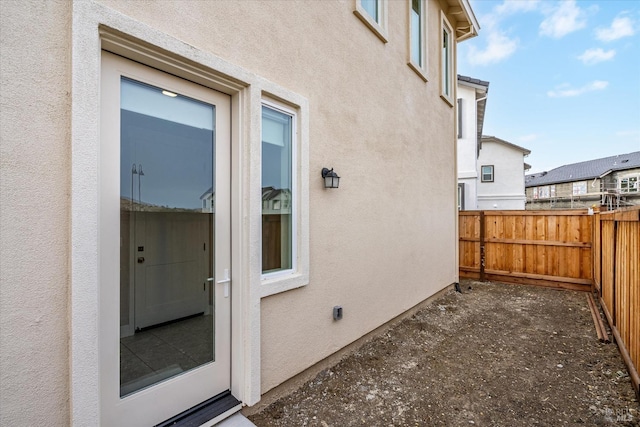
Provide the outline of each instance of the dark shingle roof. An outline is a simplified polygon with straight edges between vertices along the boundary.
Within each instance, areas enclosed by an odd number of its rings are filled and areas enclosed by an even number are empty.
[[[459,82],[460,81],[470,83],[482,86],[488,87],[490,83],[487,81],[485,81],[478,79],[466,76],[460,75],[458,73],[457,77]]]
[[[640,151],[613,156],[587,161],[561,166],[547,172],[525,175],[525,187],[532,187],[541,185],[554,184],[592,179],[599,177],[611,171],[628,170],[626,169],[640,168]]]

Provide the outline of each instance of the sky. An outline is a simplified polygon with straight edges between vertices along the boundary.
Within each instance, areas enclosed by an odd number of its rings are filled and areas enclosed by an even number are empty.
[[[483,132],[531,150],[525,161],[533,167],[527,173],[540,172],[564,165],[604,157],[640,151],[640,0],[505,0],[469,0],[481,27],[478,36],[458,44],[458,73],[490,82]]]

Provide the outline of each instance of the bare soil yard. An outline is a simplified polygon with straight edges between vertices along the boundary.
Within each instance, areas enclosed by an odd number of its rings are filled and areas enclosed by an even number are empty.
[[[626,368],[615,344],[599,343],[584,293],[518,285],[472,282],[462,282],[462,294],[450,291],[414,315],[369,341],[331,368],[323,371],[299,389],[248,418],[259,427],[278,426],[528,426],[597,426],[602,425],[639,426],[640,410]]]

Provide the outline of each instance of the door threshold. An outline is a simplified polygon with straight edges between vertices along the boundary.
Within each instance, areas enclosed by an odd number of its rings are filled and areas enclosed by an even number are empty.
[[[242,403],[232,395],[230,391],[225,391],[161,423],[154,427],[167,427],[171,426],[180,427],[188,427],[211,426],[230,416],[242,408]]]

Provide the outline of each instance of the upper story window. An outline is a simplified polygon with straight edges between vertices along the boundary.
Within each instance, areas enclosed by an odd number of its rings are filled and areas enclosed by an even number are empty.
[[[363,9],[377,22],[379,22],[379,4],[378,0],[360,0]]]
[[[426,82],[428,77],[427,70],[427,64],[426,19],[426,4],[425,0],[408,0],[409,4],[409,58],[408,65]]]
[[[640,192],[640,173],[639,175],[622,178],[619,179],[619,188],[621,192]]]
[[[453,66],[453,49],[454,45],[453,30],[443,13],[441,21],[442,31],[441,48],[441,96],[453,106],[453,83],[454,79]]]
[[[296,202],[293,198],[295,194],[293,166],[295,162],[294,123],[294,114],[271,105],[263,104],[262,109],[262,255],[262,273],[269,273],[295,269],[295,216],[291,208],[282,209],[283,202],[293,202],[290,206],[295,206]]]
[[[579,182],[574,182],[572,185],[572,194],[575,195],[583,195],[587,194],[587,182],[585,181],[581,181]]]
[[[387,4],[388,0],[355,0],[355,7],[354,14],[360,18],[384,43],[388,42],[387,13]]]
[[[423,66],[422,43],[422,34],[424,30],[422,25],[421,18],[423,13],[422,8],[422,2],[419,0],[411,0],[411,51],[411,61],[417,64],[421,67]]]
[[[534,199],[547,199],[556,197],[556,189],[555,185],[546,185],[548,186],[534,187],[532,193]]]
[[[493,182],[494,180],[494,166],[492,165],[484,165],[482,166],[481,167],[481,182]]]

